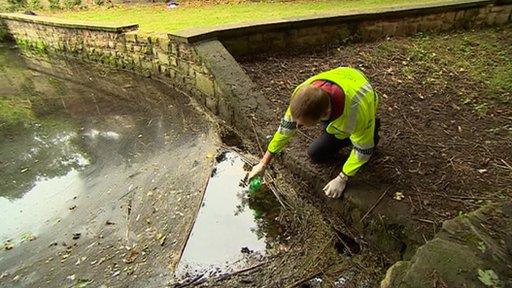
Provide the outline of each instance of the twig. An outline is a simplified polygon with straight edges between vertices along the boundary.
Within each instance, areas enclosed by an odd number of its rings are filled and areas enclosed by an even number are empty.
[[[310,280],[316,277],[321,274],[322,274],[321,270],[320,272],[315,272],[310,274],[305,277],[301,278],[300,280],[296,281],[288,286],[286,287],[290,288],[297,287],[305,282]]]
[[[287,209],[289,205],[284,202],[279,195],[282,192],[279,192],[278,188],[272,183],[268,183],[267,186],[273,193],[278,201],[284,209]]]
[[[132,207],[133,198],[133,194],[131,194],[127,204],[127,213],[126,217],[127,221],[126,226],[126,234],[125,236],[127,245],[131,244],[130,243],[129,235],[130,227],[130,219]]]
[[[250,120],[251,124],[257,143],[258,147],[262,155],[264,154],[264,152],[262,148],[262,146],[260,142],[260,140],[256,131],[255,124],[254,126],[254,122],[251,118]]]
[[[308,140],[312,142],[313,140],[314,142],[314,139],[303,132],[299,130],[296,131],[303,136]]]
[[[361,219],[360,222],[362,223],[365,219],[376,207],[381,201],[387,193],[389,190],[389,188],[387,188],[382,194],[377,201],[365,214]]]
[[[418,218],[415,218],[416,220],[422,222],[430,224],[435,224],[435,222],[431,220]]]
[[[456,199],[469,200],[496,200],[495,198],[487,197],[468,196],[447,195],[445,194],[433,192],[429,192],[425,194],[429,194],[437,196],[442,196],[446,198]],[[415,195],[419,196],[418,194]],[[413,195],[415,194],[413,193],[412,193]]]
[[[312,262],[314,262],[319,256],[319,255],[323,254],[323,253],[327,247],[331,244],[335,236],[333,235],[324,245],[320,251],[315,255],[311,261]],[[311,264],[310,263],[306,269],[303,270],[308,270],[311,266]],[[293,287],[292,285],[291,287]]]
[[[215,281],[221,281],[226,279],[237,275],[243,273],[256,269],[260,267],[269,263],[270,263],[270,261],[266,261],[255,265],[238,271],[228,274],[222,275],[212,280]],[[197,283],[195,284],[199,284],[201,283]]]
[[[512,170],[512,166],[507,163],[504,159],[500,159],[501,162],[505,165],[511,170]]]
[[[409,141],[412,144],[417,145],[421,145],[430,147],[435,148],[439,148],[448,149],[448,147],[444,145],[437,143],[439,144],[435,144],[423,142]]]
[[[181,288],[186,287],[188,286],[203,283],[201,282],[197,282],[202,279],[204,282],[204,278],[203,278],[204,274],[201,274],[191,279],[187,279],[180,283],[177,283],[172,286],[174,288]]]
[[[336,231],[335,232],[335,233],[338,239],[343,245],[350,255],[351,256],[353,256],[354,253],[351,250],[347,243],[340,237]]]

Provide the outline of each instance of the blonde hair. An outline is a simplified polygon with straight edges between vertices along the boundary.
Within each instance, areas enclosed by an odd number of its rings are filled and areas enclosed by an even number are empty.
[[[290,103],[290,111],[292,115],[293,119],[308,119],[316,121],[320,120],[329,105],[329,96],[326,92],[319,88],[315,87],[311,85],[305,85],[299,88],[292,96]]]

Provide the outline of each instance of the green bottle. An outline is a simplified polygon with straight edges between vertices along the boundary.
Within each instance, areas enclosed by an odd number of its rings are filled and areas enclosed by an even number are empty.
[[[249,184],[249,190],[250,192],[254,192],[260,189],[262,185],[262,180],[261,176],[257,176],[252,179],[251,180]]]

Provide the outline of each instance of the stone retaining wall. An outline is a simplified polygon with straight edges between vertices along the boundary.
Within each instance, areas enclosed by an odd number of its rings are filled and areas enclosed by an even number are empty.
[[[219,27],[207,29],[195,29],[177,33],[190,42],[217,37],[234,56],[258,53],[262,51],[276,51],[292,49],[308,49],[312,47],[331,43],[351,41],[369,41],[391,36],[406,36],[421,32],[440,32],[454,29],[501,25],[511,21],[512,1],[450,1],[432,4],[421,4],[410,7],[403,7],[351,12],[339,14],[310,17],[299,17],[244,25]]]
[[[217,113],[218,93],[214,82],[208,68],[199,57],[192,45],[172,39],[166,35],[149,36],[136,31],[138,25],[107,26],[61,21],[55,21],[51,18],[14,14],[1,14],[3,27],[19,46],[22,53],[29,53],[33,57],[45,58],[62,57],[79,61],[98,63],[116,68],[133,71],[144,76],[160,79],[195,98],[213,112]]]
[[[346,41],[350,39],[370,40],[388,36],[404,36],[423,31],[439,31],[461,27],[471,27],[475,25],[499,25],[511,20],[512,0],[498,1],[453,1],[439,4],[361,13],[355,13],[290,19],[230,27],[197,30],[166,35],[146,35],[137,30],[139,25],[102,25],[37,16],[17,14],[0,14],[1,26],[0,30],[14,39],[23,52],[31,51],[33,57],[61,57],[101,64],[116,68],[133,71],[142,75],[159,79],[190,95],[229,124],[241,130],[253,129],[249,115],[261,118],[269,116],[261,108],[266,106],[265,98],[252,92],[254,84],[246,77],[232,56],[271,50],[295,48],[306,48],[335,41]]]

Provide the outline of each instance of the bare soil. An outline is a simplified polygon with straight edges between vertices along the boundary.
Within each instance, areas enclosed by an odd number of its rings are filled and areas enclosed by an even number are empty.
[[[340,66],[356,67],[365,73],[380,96],[379,116],[382,122],[381,139],[376,153],[371,160],[355,177],[375,187],[392,186],[386,197],[394,197],[398,191],[402,193],[412,215],[419,220],[418,224],[433,223],[438,224],[459,214],[474,210],[489,202],[503,202],[512,200],[512,27],[508,27],[458,32],[439,35],[419,35],[409,38],[393,38],[371,43],[340,44],[322,47],[309,51],[286,52],[274,54],[265,54],[238,59],[244,69],[261,88],[261,92],[274,104],[276,126],[289,101],[290,94],[297,85],[314,74]],[[288,147],[289,152],[303,155],[310,141],[321,133],[320,126],[304,129]],[[435,232],[430,225],[423,225],[423,232],[430,237]],[[327,173],[338,173],[337,169],[330,169]]]

